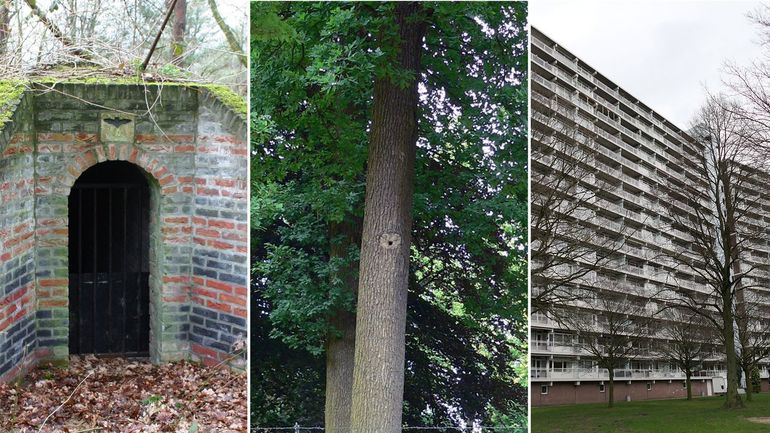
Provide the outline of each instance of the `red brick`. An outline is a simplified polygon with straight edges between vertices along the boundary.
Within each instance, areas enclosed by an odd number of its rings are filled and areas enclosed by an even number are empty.
[[[219,300],[243,307],[247,306],[246,305],[246,301],[245,299],[241,297],[237,297],[226,294],[220,294],[219,296]]]
[[[210,229],[202,228],[197,228],[195,232],[196,235],[213,238],[218,238],[221,236],[220,235],[219,231]]]
[[[40,279],[39,282],[40,286],[45,287],[63,286],[67,286],[68,284],[68,279]]]
[[[234,289],[235,286],[214,280],[210,279],[206,281],[206,286],[212,288],[229,293],[233,293]]]
[[[168,184],[173,181],[173,175],[168,175],[162,179],[159,180],[159,184],[162,186],[164,186]]]
[[[223,220],[211,219],[207,222],[210,227],[217,227],[222,228],[231,229],[235,228],[235,224],[232,222]]]
[[[163,220],[167,223],[176,224],[187,224],[189,221],[189,217],[168,217]]]
[[[212,308],[222,312],[228,313],[228,314],[232,312],[232,309],[230,305],[211,301],[207,301],[205,305],[209,308]]]
[[[193,343],[192,346],[192,352],[200,356],[211,358],[217,358],[218,356],[217,352],[212,349]]]
[[[200,195],[211,196],[219,196],[220,194],[219,190],[210,188],[205,188],[199,187],[196,192]]]
[[[202,296],[216,300],[218,295],[214,292],[200,287],[194,287],[192,291],[194,294]]]
[[[67,300],[58,300],[52,299],[50,300],[43,300],[39,301],[38,306],[43,308],[50,307],[65,307],[69,304]]]

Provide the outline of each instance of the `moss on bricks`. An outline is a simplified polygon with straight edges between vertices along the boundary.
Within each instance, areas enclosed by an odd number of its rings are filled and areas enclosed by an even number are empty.
[[[226,106],[234,110],[235,112],[245,116],[247,115],[247,105],[244,99],[225,86],[221,85],[202,85],[201,87],[206,88]]]
[[[0,130],[13,114],[12,104],[19,99],[27,87],[36,83],[48,86],[60,84],[109,85],[164,86],[179,86],[199,90],[206,89],[227,107],[244,117],[247,117],[247,104],[245,99],[224,85],[207,83],[165,81],[161,82],[151,81],[145,81],[137,77],[124,77],[94,76],[80,78],[34,77],[27,80],[0,80]]]
[[[64,79],[48,77],[32,79],[32,82],[50,85],[53,84],[80,84],[103,85],[136,85],[159,86],[179,86],[194,89],[205,89],[209,91],[226,106],[242,116],[247,116],[247,104],[244,98],[234,92],[226,86],[219,84],[206,83],[166,81],[162,82],[146,81],[136,77],[102,77],[95,77],[68,79]]]
[[[24,81],[14,80],[0,80],[0,131],[10,119],[13,115],[13,106],[15,105],[16,101],[20,99],[26,87]]]

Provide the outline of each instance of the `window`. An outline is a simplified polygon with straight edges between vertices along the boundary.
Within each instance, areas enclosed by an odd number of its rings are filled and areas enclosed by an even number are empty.
[[[599,384],[599,392],[605,392],[605,385],[603,384]]]
[[[651,383],[647,383],[647,390],[650,391],[651,389]]]
[[[688,387],[687,386],[686,381],[682,382],[683,389],[684,388]]]
[[[546,395],[548,394],[548,388],[550,388],[546,385],[541,385],[541,394]]]

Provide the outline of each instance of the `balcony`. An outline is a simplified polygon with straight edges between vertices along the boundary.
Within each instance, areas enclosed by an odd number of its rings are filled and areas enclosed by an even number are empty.
[[[530,378],[534,381],[605,381],[609,380],[609,375],[607,369],[570,367],[566,368],[530,368]],[[651,381],[656,380],[685,380],[685,375],[683,371],[670,369],[651,369],[647,370],[635,369],[614,369],[614,378],[616,381],[639,380],[647,380]],[[694,374],[692,379],[700,379],[718,376],[726,376],[726,371],[720,370],[705,370]],[[760,377],[768,377],[766,374]],[[763,373],[767,373],[766,369]]]

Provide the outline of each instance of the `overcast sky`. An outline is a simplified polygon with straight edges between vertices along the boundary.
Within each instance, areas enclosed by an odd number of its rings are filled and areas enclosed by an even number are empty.
[[[704,86],[715,92],[722,90],[723,66],[727,59],[740,64],[748,64],[763,51],[759,44],[758,28],[746,16],[747,12],[755,10],[761,3],[745,1],[695,1],[673,0],[664,1],[636,0],[617,1],[579,0],[540,0],[530,2],[530,23],[594,68],[681,128],[687,128],[694,114],[704,99]]]

